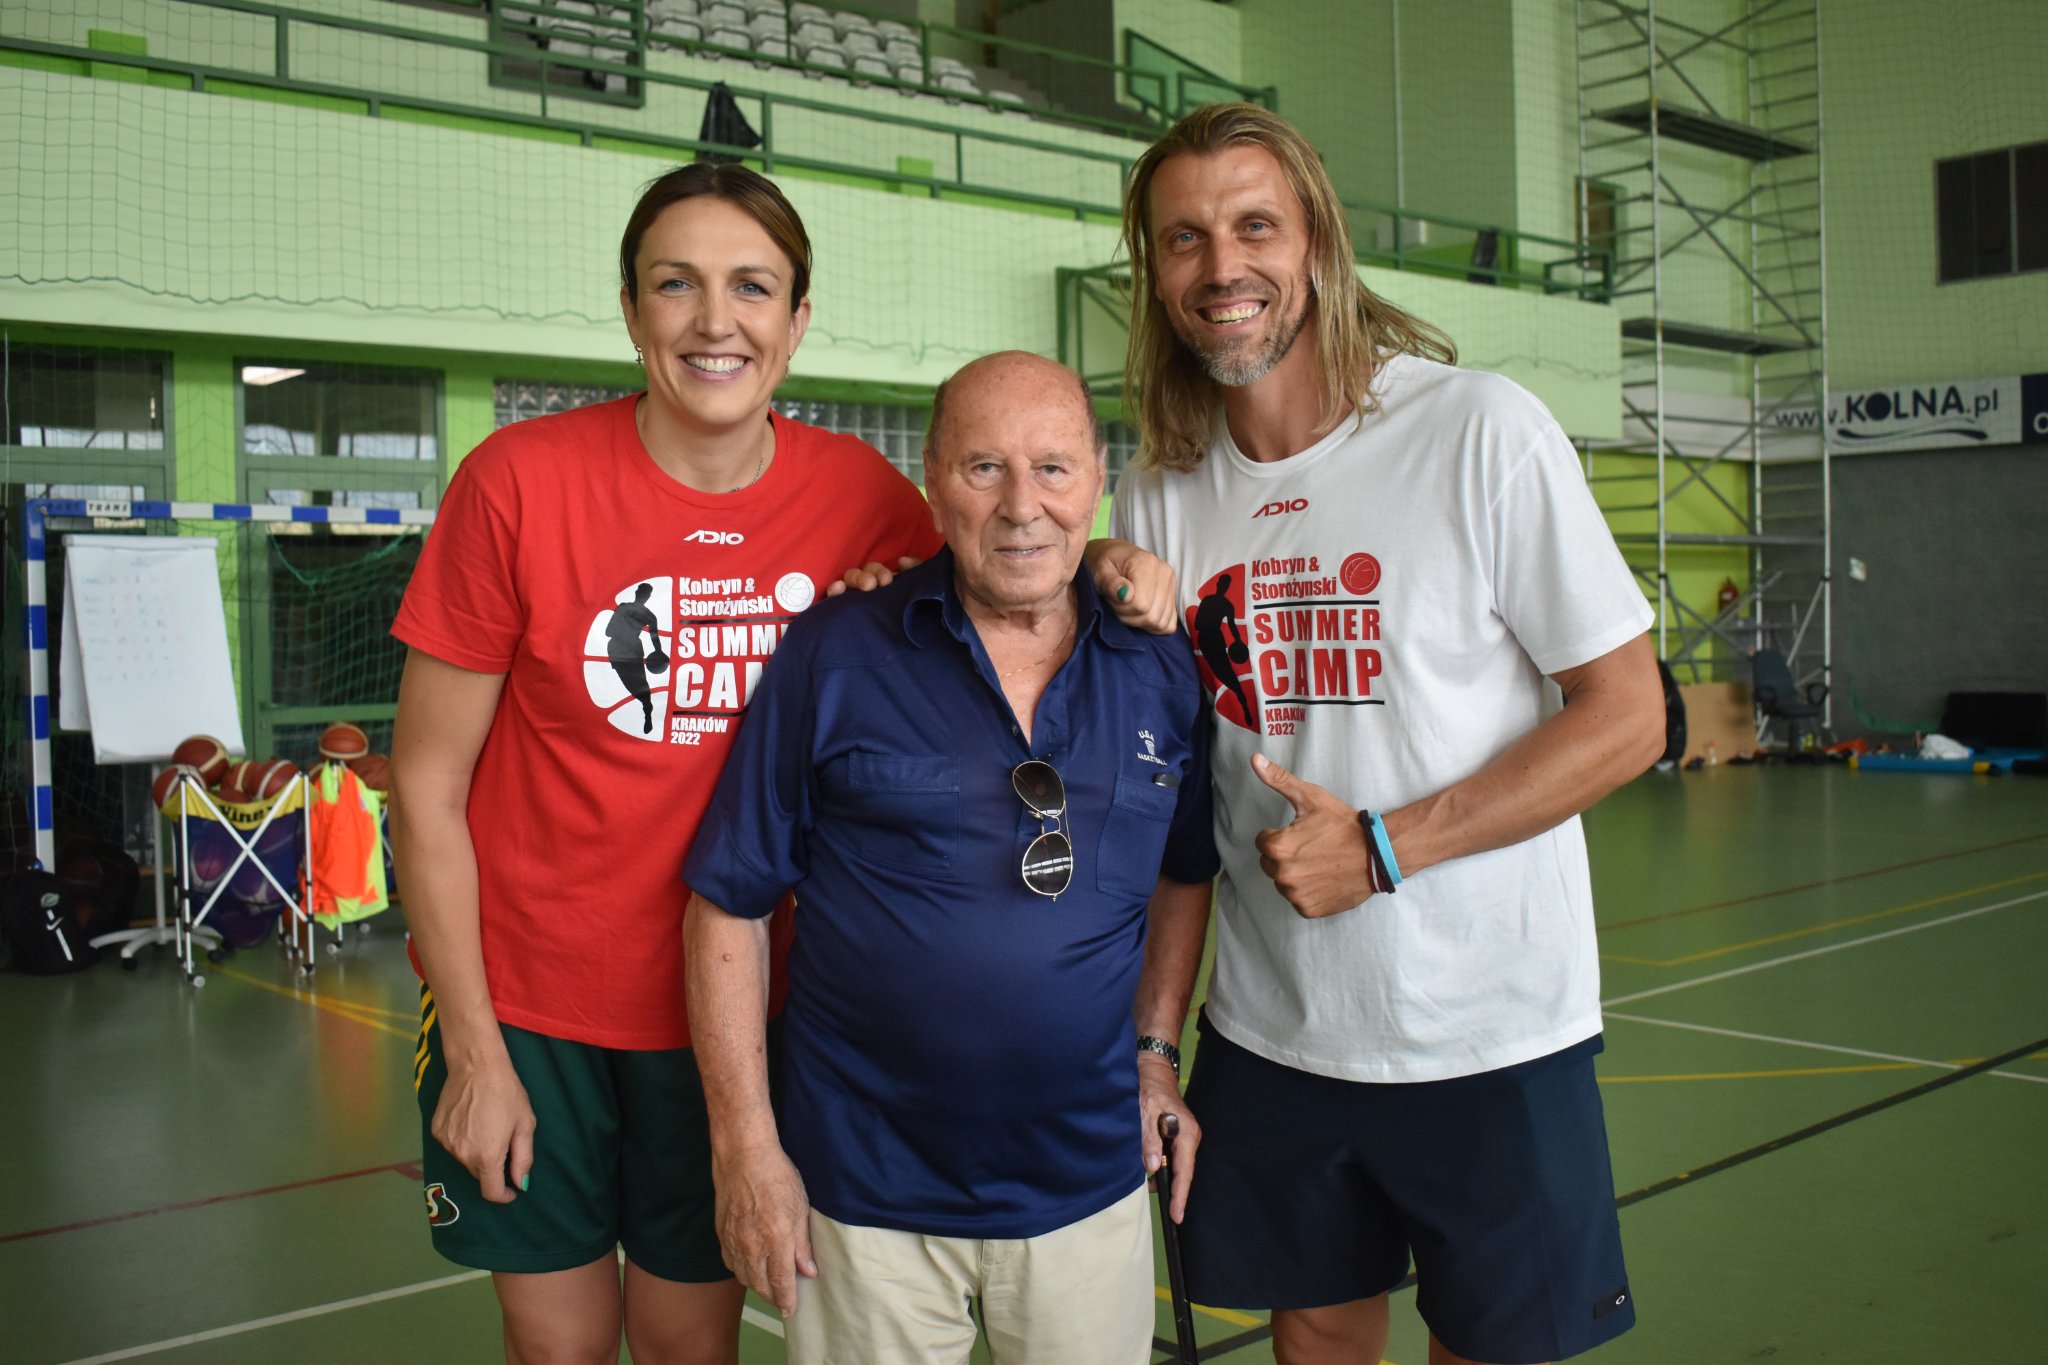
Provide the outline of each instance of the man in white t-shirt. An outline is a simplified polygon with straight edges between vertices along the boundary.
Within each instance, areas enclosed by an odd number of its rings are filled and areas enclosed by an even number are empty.
[[[1633,1323],[1594,1065],[1601,1027],[1590,881],[1578,813],[1655,761],[1663,745],[1663,709],[1644,600],[1592,501],[1567,438],[1538,401],[1505,378],[1455,369],[1448,340],[1362,287],[1341,210],[1316,154],[1289,124],[1261,108],[1230,104],[1189,114],[1138,162],[1125,201],[1134,306],[1129,387],[1147,458],[1117,489],[1113,531],[1170,563],[1214,713],[1217,836],[1223,855],[1215,964],[1188,1102],[1203,1127],[1183,1234],[1192,1296],[1203,1302],[1272,1309],[1276,1356],[1285,1365],[1377,1361],[1387,1338],[1387,1296],[1414,1263],[1433,1364],[1547,1362],[1597,1346]],[[1153,945],[1192,963],[1185,945]]]

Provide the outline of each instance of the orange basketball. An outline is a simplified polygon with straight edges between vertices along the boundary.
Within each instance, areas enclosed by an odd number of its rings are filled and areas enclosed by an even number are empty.
[[[231,781],[225,781],[215,788],[212,793],[216,803],[227,804],[248,804],[251,799],[242,789]]]
[[[203,787],[205,783],[198,770],[189,764],[174,763],[159,773],[152,783],[153,799],[159,810],[163,809],[174,786],[181,774],[191,777]]]
[[[348,765],[366,787],[382,792],[388,792],[391,788],[391,766],[387,756],[373,753],[351,761]]]
[[[248,771],[237,779],[237,784],[258,801],[281,795],[298,773],[296,766],[284,760],[272,759],[243,765]]]
[[[230,764],[230,756],[221,741],[209,735],[195,735],[181,742],[172,753],[173,764],[186,765],[197,771],[202,781],[209,786],[218,782],[225,776]]]
[[[336,722],[323,729],[318,741],[318,752],[325,758],[342,761],[363,757],[369,753],[367,737],[361,728],[349,722]]]

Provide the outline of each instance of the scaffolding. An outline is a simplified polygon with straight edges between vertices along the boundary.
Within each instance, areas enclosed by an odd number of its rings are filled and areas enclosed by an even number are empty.
[[[1621,439],[1588,445],[1588,477],[1622,486],[1601,498],[1609,513],[1655,529],[1618,531],[1657,606],[1658,651],[1684,678],[1762,648],[1783,652],[1800,682],[1829,683],[1832,659],[1830,561],[1832,536],[1823,214],[1820,0],[1576,0],[1580,241],[1616,252],[1612,301],[1622,319],[1625,418]],[[1747,583],[1709,603],[1682,600],[1673,590],[1674,564]],[[1648,460],[1602,460],[1601,452],[1628,453]],[[1652,496],[1625,501],[1638,486],[1653,486]]]

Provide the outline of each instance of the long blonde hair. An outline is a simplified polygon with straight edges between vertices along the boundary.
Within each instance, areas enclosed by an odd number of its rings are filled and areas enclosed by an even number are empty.
[[[1367,387],[1377,362],[1395,354],[1411,354],[1456,364],[1455,346],[1442,332],[1373,293],[1359,280],[1344,212],[1319,156],[1295,128],[1270,110],[1244,102],[1203,106],[1183,117],[1138,159],[1125,191],[1123,244],[1131,266],[1131,316],[1124,385],[1125,409],[1137,419],[1144,464],[1186,471],[1200,463],[1212,436],[1219,387],[1175,332],[1155,291],[1150,189],[1157,172],[1171,157],[1214,154],[1232,147],[1255,146],[1274,156],[1307,217],[1311,295],[1317,304],[1315,334],[1325,401],[1319,425],[1332,428],[1349,408],[1368,413],[1377,406]]]

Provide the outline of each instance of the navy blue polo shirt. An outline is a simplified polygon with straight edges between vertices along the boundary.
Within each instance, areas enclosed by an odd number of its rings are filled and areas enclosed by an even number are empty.
[[[1133,1192],[1143,1178],[1132,1003],[1141,965],[1147,903],[1159,876],[1204,883],[1217,874],[1207,767],[1208,727],[1186,638],[1148,636],[1119,623],[1083,574],[1076,648],[1039,700],[1028,745],[953,586],[953,557],[946,551],[877,592],[850,594],[815,605],[793,623],[762,677],[683,872],[691,889],[736,916],[763,917],[793,887],[798,905],[785,1016],[781,1139],[819,1211],[840,1222],[946,1236],[1030,1238],[1087,1217]],[[1055,900],[1030,892],[1021,879],[1022,856],[1043,828],[1011,787],[1011,769],[1034,756],[1052,762],[1066,785],[1075,862],[1072,885]]]

